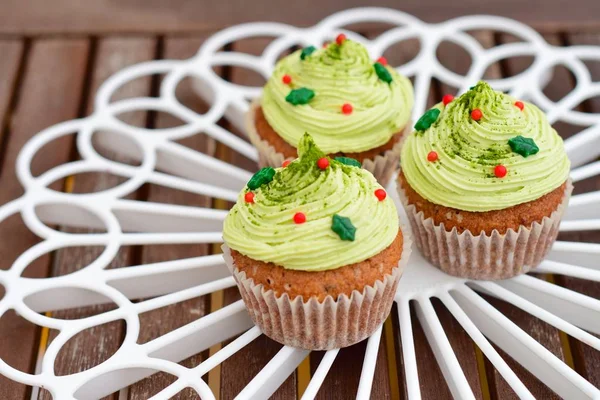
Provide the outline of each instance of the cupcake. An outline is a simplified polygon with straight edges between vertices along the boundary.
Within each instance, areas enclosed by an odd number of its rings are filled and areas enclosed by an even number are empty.
[[[361,168],[355,160],[348,158],[329,158],[315,144],[310,136],[304,134],[299,145],[299,158],[281,168],[265,167],[252,177],[224,221],[223,235],[224,241],[223,249],[226,262],[233,274],[251,318],[264,334],[285,345],[314,350],[322,350],[349,346],[370,336],[389,314],[399,280],[410,251],[410,242],[399,227],[398,215],[393,202],[371,173]]]
[[[409,122],[413,101],[413,92],[411,82],[389,66],[383,57],[374,62],[370,57],[365,47],[354,41],[345,39],[345,35],[339,35],[336,40],[321,50],[311,46],[295,52],[279,61],[272,75],[264,88],[262,97],[253,102],[246,117],[247,130],[251,141],[258,150],[260,166],[280,167],[284,160],[291,160],[297,157],[296,146],[305,132],[310,133],[319,148],[331,157],[342,156],[356,159],[385,186],[397,167],[400,150],[400,140],[406,127],[410,126]]]
[[[548,122],[540,109],[535,106],[494,90],[485,82],[480,82],[466,93],[455,99],[447,95],[442,102],[426,112],[417,122],[414,132],[408,136],[402,150],[398,187],[400,196],[409,218],[418,248],[428,260],[449,274],[470,279],[503,279],[524,273],[537,266],[547,254],[556,238],[560,221],[572,190],[569,174],[570,165],[561,138]]]

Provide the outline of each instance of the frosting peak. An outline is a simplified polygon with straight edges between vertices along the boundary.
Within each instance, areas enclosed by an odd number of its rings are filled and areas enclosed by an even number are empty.
[[[401,165],[405,178],[414,190],[431,202],[449,207],[467,211],[487,211],[507,208],[539,198],[560,186],[568,177],[570,165],[560,137],[547,121],[542,111],[533,104],[519,101],[509,95],[493,90],[486,82],[480,82],[468,91],[445,106],[441,103],[433,107],[440,113],[429,112],[415,124],[415,132],[408,137],[402,149]],[[436,157],[427,157],[431,152],[435,152]]]
[[[365,47],[351,40],[345,40],[342,44],[332,43],[323,49],[299,50],[278,62],[272,75],[265,86],[261,103],[266,120],[285,141],[295,147],[305,132],[309,132],[322,150],[328,154],[339,152],[353,153],[367,150],[386,144],[393,135],[401,130],[409,120],[413,102],[412,86],[409,80],[399,74],[391,67],[377,64],[371,59]],[[315,95],[302,103],[292,104],[285,100],[291,91],[300,89],[311,90]],[[341,110],[344,104],[351,105],[351,113],[345,113]],[[388,82],[380,76],[387,73],[392,80]]]
[[[228,246],[253,259],[276,264],[288,269],[315,271],[332,269],[362,261],[381,252],[394,241],[399,229],[397,212],[392,200],[388,197],[380,200],[374,191],[382,188],[369,172],[359,167],[329,158],[317,147],[310,136],[304,135],[298,146],[299,158],[284,168],[277,168],[274,176],[254,190],[251,203],[246,200],[246,194],[250,192],[248,186],[243,190],[224,222],[223,237]],[[295,218],[296,214],[303,214],[304,218]],[[327,163],[318,162],[325,159]]]

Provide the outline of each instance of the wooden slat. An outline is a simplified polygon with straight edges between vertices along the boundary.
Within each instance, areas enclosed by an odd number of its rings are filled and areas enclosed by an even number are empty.
[[[221,369],[221,399],[232,399],[241,391],[248,382],[257,375],[260,371],[280,349],[281,345],[263,335],[257,339],[223,363]],[[225,68],[222,75],[233,82],[244,85],[254,85],[261,84],[256,75],[242,68]],[[249,170],[257,170],[256,164],[233,150],[221,145],[219,147],[218,156],[230,163]],[[285,399],[296,398],[296,373],[293,373],[272,396],[276,399]],[[250,39],[233,45],[233,50],[254,53],[258,53],[266,45],[267,39]],[[240,299],[239,293],[236,288],[224,291],[223,301],[225,305],[229,304]],[[244,134],[238,131],[230,124],[225,122],[224,127],[241,137],[247,140]]]
[[[451,399],[451,394],[438,364],[415,314],[413,312],[413,330],[415,350],[418,355],[417,363],[422,399]],[[479,380],[475,350],[469,337],[456,322],[444,307],[436,303],[435,309],[452,347],[455,351],[459,362],[476,397],[482,398],[481,386]],[[391,65],[400,65],[412,60],[420,50],[418,41],[411,40],[395,45],[384,54]],[[440,101],[442,92],[449,91],[445,88],[442,90],[437,81],[433,81],[427,101],[427,108]],[[441,56],[444,56],[444,65],[452,65],[456,68],[460,67],[461,62],[466,61],[459,58],[459,54],[447,52]],[[406,383],[403,368],[397,371],[402,393],[406,398]],[[396,358],[402,361],[402,347],[400,341],[396,341]],[[391,314],[394,321],[394,326],[398,326],[397,313]],[[398,361],[396,365],[403,367],[402,362]]]
[[[335,398],[344,399],[356,398],[367,342],[367,339],[350,347],[340,350],[337,357],[321,387],[316,397],[318,399],[331,399]],[[373,378],[373,382],[371,394],[371,398],[376,399],[392,399],[388,371],[387,354],[388,354],[386,342],[382,336],[380,343],[377,359],[376,367]],[[325,352],[312,352],[310,361],[311,375],[315,372]]]
[[[413,330],[415,351],[418,355],[417,365],[422,398],[427,399],[440,399],[451,398],[451,394],[438,364],[415,314],[413,312]],[[480,386],[475,352],[471,341],[468,336],[456,322],[445,308],[436,303],[434,306],[447,335],[451,345],[456,352],[458,360],[476,397],[481,399],[482,395]],[[389,383],[393,385],[400,384],[399,388],[391,388],[393,393],[397,390],[401,393],[401,397],[407,397],[406,386],[402,356],[402,346],[398,336],[394,341],[394,352],[387,349],[387,356],[382,358],[381,362],[386,362],[390,365],[396,367],[391,372],[388,368],[387,373],[396,374],[396,380]],[[420,44],[418,40],[411,39],[392,45],[384,54],[390,64],[394,66],[404,64],[415,58],[420,50]],[[427,108],[440,101],[441,91],[438,82],[434,80],[431,85],[427,102]],[[363,32],[365,36],[372,39],[384,32],[380,30],[370,30]],[[457,60],[457,54],[448,53],[446,62],[455,64],[465,60]],[[393,311],[391,316],[396,334],[398,334],[398,323],[397,312]],[[390,357],[395,357],[392,363]]]
[[[7,33],[43,34],[64,32],[75,33],[86,32],[108,34],[131,32],[184,32],[213,31],[235,24],[251,21],[277,21],[304,26],[312,25],[334,12],[368,4],[359,0],[312,0],[275,4],[265,1],[248,2],[243,0],[234,0],[227,2],[216,2],[181,0],[173,0],[169,2],[136,0],[122,1],[100,0],[92,2],[82,2],[75,0],[57,0],[50,2],[42,0],[5,0],[3,4],[3,11],[0,17],[0,32]],[[598,3],[594,0],[572,0],[567,7],[559,0],[532,3],[535,13],[523,8],[521,3],[511,1],[487,2],[483,4],[476,0],[466,0],[457,3],[434,0],[406,0],[401,5],[402,11],[412,14],[428,22],[436,22],[455,17],[477,13],[501,15],[529,23],[539,28],[554,29],[567,26],[578,27],[598,27]],[[385,0],[376,4],[398,9],[399,4],[391,0]]]
[[[209,311],[209,302],[210,296],[203,296],[146,313],[140,316],[141,327],[139,341],[144,342],[153,339],[201,317]],[[209,254],[209,244],[200,245],[170,245],[147,247],[143,249],[141,259],[142,263],[151,263],[175,259],[181,259]],[[211,207],[211,199],[204,196],[200,196],[156,186],[150,186],[147,201],[178,204],[201,207]],[[129,393],[129,399],[147,399],[165,387],[173,381],[173,377],[163,373],[158,373],[131,386]],[[164,58],[170,58],[181,59],[190,57],[196,52],[203,41],[202,37],[197,38],[167,39],[164,46]],[[200,112],[205,112],[208,108],[193,90],[190,81],[185,81],[178,86],[177,97],[182,104]],[[180,143],[190,148],[210,155],[214,154],[215,145],[213,140],[202,134],[198,134],[192,137],[181,140]],[[166,114],[160,113],[157,118],[156,128],[165,128],[179,125],[178,121]],[[203,359],[203,354],[197,354],[182,362],[186,367],[193,367],[199,364]],[[175,399],[194,399],[193,390],[178,393]]]
[[[70,374],[85,370],[101,363],[117,351],[123,338],[124,324],[119,320],[83,331],[66,343],[59,353],[55,363],[55,372],[60,375]],[[131,39],[114,38],[99,41],[87,100],[87,113],[92,112],[93,97],[99,87],[107,78],[125,66],[154,58],[155,41],[149,38]],[[101,253],[101,248],[80,247],[63,249],[57,252],[52,275],[64,275],[85,267]],[[121,177],[105,174],[87,177],[74,177],[73,191],[87,193],[100,191],[122,182]],[[143,78],[126,85],[115,94],[112,99],[139,96],[147,96],[150,92],[150,78]],[[57,311],[53,316],[63,319],[81,318],[93,314],[98,314],[112,309],[113,305],[102,305],[79,309],[74,309]],[[119,252],[108,268],[113,268],[132,265],[135,256],[133,248],[123,248]],[[146,125],[146,112],[135,112],[122,117],[124,121],[133,125]],[[128,161],[116,153],[110,155],[113,160]],[[92,232],[86,229],[66,229],[70,232]],[[51,331],[50,340],[55,337],[55,333]],[[41,397],[46,398],[42,392]]]
[[[221,370],[221,399],[229,400],[235,398],[243,389],[277,353],[282,346],[274,342],[266,336],[262,335],[243,349],[239,351],[223,363]],[[292,374],[277,390],[272,396],[271,399],[287,400],[296,398],[296,385],[295,374]],[[232,292],[227,291],[224,300],[225,304],[231,303],[233,299],[228,295]]]
[[[413,309],[411,312],[413,324],[413,337],[415,349],[417,356],[417,366],[422,399],[452,399],[451,393],[418,319]],[[433,303],[437,315],[443,327],[447,337],[474,395],[478,399],[484,398],[477,369],[478,368],[474,349],[474,345],[462,328],[453,318],[443,305],[436,300]],[[404,374],[404,365],[399,372],[400,376],[402,397],[407,398],[406,385]],[[399,353],[397,357],[402,361],[402,348],[401,343],[397,343]],[[399,330],[397,318],[395,318],[395,331]]]
[[[394,306],[390,315],[394,336],[393,340],[386,340],[385,346],[381,343],[378,357],[374,380],[388,383],[380,389],[373,386],[373,395],[377,394],[383,396],[383,392],[387,398],[406,397],[406,385],[402,354],[402,345],[399,336],[398,320],[396,306]],[[419,375],[421,387],[441,387],[441,391],[447,388],[443,385],[431,384],[435,382],[443,382],[443,377],[429,346],[422,333],[415,332],[415,346],[417,354],[424,355],[418,357],[418,370],[424,372]],[[395,66],[404,64],[415,58],[420,50],[420,43],[416,40],[411,39],[392,45],[384,54],[389,64]],[[368,38],[373,39],[382,34],[383,30],[367,30],[362,33]],[[428,106],[432,105],[434,101],[433,90],[428,98]],[[414,315],[413,322],[416,330],[420,330],[419,322]],[[430,399],[426,390],[421,392],[424,399]],[[351,390],[356,391],[356,387],[350,385]],[[335,372],[331,379],[336,380]],[[393,342],[394,348],[388,348]],[[386,379],[385,375],[395,379]],[[357,359],[362,359],[362,353]],[[414,85],[414,79],[411,80]],[[442,396],[438,398],[446,398]],[[424,356],[431,355],[431,357]]]
[[[15,177],[15,161],[19,151],[32,136],[42,129],[58,122],[76,117],[78,112],[88,52],[88,43],[84,40],[69,40],[61,39],[34,41],[31,48],[22,84],[19,88],[19,99],[10,123],[0,180],[2,187],[0,194],[0,203],[4,203],[21,195],[23,191]],[[33,362],[39,330],[34,325],[26,323],[19,317],[11,314],[2,318],[0,325],[0,353],[5,361],[21,370],[32,372]],[[23,227],[18,218],[10,218],[0,225],[0,254],[3,262],[12,262],[22,251],[36,243],[38,239]],[[45,157],[36,159],[35,170],[45,170],[49,166],[67,161],[70,153],[69,139],[56,141],[49,145]],[[25,387],[0,377],[0,397],[10,399],[23,399],[27,391]],[[41,257],[25,271],[27,276],[43,277],[48,274],[49,257]],[[9,61],[3,56],[3,63]]]
[[[486,300],[527,333],[534,339],[542,344],[559,358],[564,360],[564,354],[558,330],[526,313],[525,312],[502,301],[494,298],[484,296]],[[545,399],[558,399],[559,397],[546,386],[536,378],[528,371],[497,347],[495,348],[511,368],[536,398]],[[504,399],[510,399],[517,398],[514,392],[494,367],[486,360],[486,367],[488,373],[490,388],[493,398]]]
[[[488,396],[487,387],[482,387],[481,377],[479,375],[476,347],[469,336],[443,305],[437,301],[434,301],[435,309],[442,324],[467,380],[475,396],[480,399]],[[444,66],[464,76],[468,71],[472,60],[467,52],[455,45],[445,42],[438,49],[438,57]],[[434,385],[421,381],[421,387],[424,392],[424,398],[450,398],[451,395],[447,386],[440,388],[441,385]],[[434,79],[433,91],[430,95],[430,104],[436,104],[440,102],[443,95],[447,93],[457,95],[456,89]],[[420,376],[423,380],[423,371],[436,370],[435,374],[442,376],[439,367],[434,368],[430,365],[426,365],[425,360],[432,360],[433,353],[422,360],[418,360]],[[482,43],[491,36],[489,32],[478,32],[473,35]],[[438,379],[433,377],[426,377],[430,381]]]
[[[576,339],[570,338],[569,342],[570,344],[576,370],[597,387],[600,386],[600,352],[583,344]],[[590,281],[562,276],[556,276],[556,282],[568,288],[600,300],[600,283],[595,283]],[[566,44],[571,45],[589,45],[600,46],[600,34],[570,34],[566,36]],[[560,235],[560,240],[568,240],[600,243],[600,232],[595,231],[593,232],[574,232]],[[600,190],[600,176],[596,176],[585,180],[576,184],[577,191],[581,193],[591,191]],[[600,98],[597,97],[585,102],[580,106],[580,111],[596,113],[600,113]],[[600,79],[600,63],[596,62],[587,64],[593,78],[597,83]]]
[[[489,394],[490,387],[486,384],[482,384],[482,380],[487,378],[479,376],[477,356],[475,350],[476,346],[462,329],[447,329],[454,325],[458,325],[454,319],[444,307],[441,306],[437,309],[443,309],[441,315],[446,331],[457,343],[453,346],[472,389],[477,388],[478,395],[489,399]],[[467,52],[455,45],[443,43],[438,50],[438,57],[446,67],[464,76],[468,71],[472,61]],[[473,37],[485,48],[489,48],[494,46],[493,34],[489,31],[477,31],[472,33]],[[497,63],[486,70],[485,78],[489,79],[501,76],[501,72]],[[438,98],[438,102],[442,95],[447,93],[455,95],[458,88],[454,88],[442,83],[439,84],[440,92]],[[490,364],[488,369],[492,368]]]
[[[5,203],[21,195],[24,191],[16,179],[15,170],[15,162],[19,151],[28,140],[39,131],[58,122],[76,117],[81,95],[88,49],[88,43],[84,40],[41,40],[33,42],[27,58],[28,62],[23,73],[23,81],[18,90],[18,97],[16,107],[9,119],[6,151],[0,179],[3,183],[3,189],[0,194],[0,203]],[[46,157],[34,159],[33,172],[44,171],[64,158],[71,149],[58,139],[47,146]],[[9,53],[6,59],[3,54],[2,63],[18,62],[13,58],[19,55]],[[14,248],[13,244],[2,241],[2,249]],[[18,237],[14,240],[22,241]]]
[[[59,40],[61,41],[42,41],[33,43],[29,65],[24,74],[25,78],[23,90],[11,128],[7,149],[0,180],[3,184],[3,190],[0,198],[5,202],[21,193],[14,177],[13,167],[18,148],[35,132],[53,123],[76,116],[81,91],[81,84],[72,76],[84,77],[87,44],[83,41]],[[238,353],[224,364],[221,378],[222,384],[222,398],[233,398],[243,387],[266,363],[280,348],[267,338],[262,337],[252,344],[255,348],[250,351]],[[23,369],[31,368],[32,353],[35,341],[35,327],[23,324],[16,316],[12,320],[2,319],[0,326],[0,338],[9,338],[8,343],[0,339],[0,356],[9,355],[8,362],[12,365],[23,365]],[[197,318],[205,313],[207,305],[205,299],[197,299],[163,309],[142,316],[148,325],[143,331],[144,341],[163,334],[176,327]],[[489,300],[535,338],[548,347],[560,357],[564,357],[564,352],[556,330],[511,307],[509,311],[506,304],[493,300]],[[423,391],[424,398],[449,398],[449,392],[442,390],[430,390],[439,387],[443,379],[435,361],[423,337],[419,327],[415,327],[415,337],[417,349],[427,349],[418,353],[421,384],[427,384]],[[336,380],[335,367],[345,360],[342,365],[362,360],[362,357],[342,357],[346,353],[341,353],[332,370],[332,375],[328,377],[320,396],[325,397],[325,393],[336,395],[348,392],[356,384],[357,374],[360,368],[343,369],[338,376],[344,380]],[[470,349],[455,335],[451,328],[454,322],[442,307],[436,307],[453,347],[458,354],[459,360],[472,386],[476,389],[478,380],[472,368]],[[577,369],[596,385],[600,385],[600,375],[597,368],[600,363],[597,351],[571,341]],[[196,248],[173,247],[167,250],[162,247],[144,249],[140,258],[146,262],[193,256],[206,251],[203,245]],[[204,198],[191,199],[189,195],[152,187],[148,190],[150,198],[155,201],[202,205],[208,204]],[[146,398],[170,382],[169,378],[158,374],[132,387],[129,394],[130,398]],[[45,91],[37,100],[26,97],[25,90],[31,75],[31,69],[37,67],[31,63],[37,53],[38,60],[45,60],[44,67],[37,66],[38,75],[52,71],[52,88],[45,87],[48,81],[40,81],[35,85],[29,82],[29,87],[35,87],[35,92]],[[58,43],[67,43],[76,49],[67,50],[61,49],[62,54],[69,54],[68,59],[79,58],[79,67],[72,65],[61,65],[66,61],[54,59],[49,69],[47,60],[55,50],[43,52],[44,56],[40,58],[39,44]],[[27,242],[27,236],[19,234],[7,235],[6,227],[0,227],[0,233],[4,232],[0,246],[0,256],[14,257],[23,250],[17,250],[10,244],[31,245],[36,239],[32,237]],[[509,363],[532,391],[536,397],[547,398],[554,396],[547,388],[505,355]],[[381,358],[385,346],[382,340],[375,383],[373,387],[373,398],[386,398],[388,394],[389,380],[386,374],[377,372],[383,364],[388,365]],[[499,398],[514,397],[514,393],[491,366],[487,364],[491,379],[492,396]],[[187,56],[186,50],[172,50],[174,55],[170,56],[170,50],[179,46],[193,50],[200,41],[195,39],[171,39],[166,41],[165,52],[167,57]],[[54,147],[47,153],[53,155],[51,159],[39,160],[38,169],[43,170],[52,165],[64,162],[69,156],[68,145]],[[0,398],[24,398],[26,392],[23,386],[17,385],[0,376]],[[583,281],[565,278],[558,283],[596,297],[600,297],[598,285]],[[14,67],[8,67],[8,74],[13,77],[5,81],[3,67],[7,61],[11,63],[8,50],[0,61],[0,89],[3,83],[15,80],[19,55],[13,59]],[[66,114],[68,110],[52,110],[55,114],[47,115],[49,109],[55,105],[43,100],[48,98],[56,99],[56,105],[67,108],[73,104],[73,116],[57,117],[54,121],[43,124],[38,118],[50,118],[61,113]],[[276,398],[294,398],[296,394],[296,384],[293,376],[276,393]],[[211,151],[212,144],[195,139],[183,142],[186,145],[204,151]],[[48,262],[46,258],[27,271],[28,275],[36,275],[40,270],[42,276],[46,273]],[[81,258],[90,256],[90,252],[77,254],[73,253],[73,259],[59,259],[59,263],[81,263]],[[591,40],[592,44],[599,44],[597,39],[574,35],[569,37],[569,42],[576,43],[580,40],[584,42]],[[230,153],[226,155],[237,164],[248,168],[248,161],[242,161],[240,157]],[[8,91],[0,90],[0,120],[2,117],[2,107],[8,107],[9,97],[3,106],[2,99]],[[163,126],[172,125],[168,118],[161,115],[157,117],[157,124]],[[586,234],[577,234],[573,240],[598,240]],[[228,291],[225,296],[226,303],[236,300],[235,291]],[[196,365],[203,357],[198,355],[186,361],[186,365]],[[89,309],[79,310],[77,315],[82,316],[99,310]],[[583,107],[588,111],[600,112],[590,102]],[[24,108],[23,104],[30,104],[36,100],[38,109],[30,105]],[[56,81],[62,79],[62,88],[55,87]],[[6,176],[7,167],[11,168],[11,176]],[[114,331],[117,336],[121,334],[120,327]],[[145,125],[145,119],[140,119],[138,124]],[[28,118],[30,111],[37,119]],[[352,385],[344,384],[348,379],[352,380]],[[100,52],[104,41],[100,41],[99,48]],[[76,95],[69,97],[65,91]],[[76,363],[69,368],[79,368]],[[105,334],[98,331],[96,336]],[[567,133],[566,128],[559,133]],[[444,312],[449,319],[445,321]],[[98,56],[96,65],[101,61]],[[123,39],[114,39],[117,43]],[[2,42],[0,42],[0,51],[2,51]],[[20,44],[16,41],[19,52]],[[18,226],[18,221],[11,226]],[[481,396],[476,390],[476,397]],[[106,330],[107,335],[113,331]],[[12,352],[7,353],[8,346]],[[14,186],[11,193],[11,182]],[[183,395],[179,398],[190,398]],[[243,81],[247,78],[237,78]],[[71,45],[79,42],[78,46]],[[23,132],[18,135],[14,132]],[[131,39],[137,41],[144,39]],[[508,61],[507,66],[512,66]],[[596,180],[595,185],[600,185]]]
[[[541,344],[561,359],[565,359],[559,331],[551,326],[512,306],[500,300],[486,297],[489,302],[511,320]],[[548,399],[559,397],[525,369],[502,351],[496,348],[502,356],[536,398],[543,398]],[[492,397],[501,398],[516,398],[515,393],[492,365],[486,359],[486,365]],[[527,67],[531,63],[525,58],[512,58],[501,62],[502,68],[496,66],[490,70],[490,78],[506,75],[513,75]],[[511,39],[501,36],[499,37],[501,43],[508,43]],[[491,45],[493,39],[489,37],[485,40]]]
[[[481,378],[478,373],[478,369],[477,356],[475,350],[475,345],[468,335],[445,307],[436,299],[432,299],[434,307],[451,345],[455,353],[467,380],[476,398],[479,399],[486,398],[482,387]],[[423,369],[420,377],[427,373],[428,369]],[[442,397],[434,396],[429,397],[433,399],[439,399]]]
[[[8,126],[10,122],[10,112],[9,107],[11,103],[16,97],[15,93],[19,67],[24,46],[23,41],[18,40],[0,41],[0,54],[4,54],[5,57],[0,58],[0,139],[4,139],[4,135],[8,135]],[[7,316],[1,319],[0,328],[0,336],[3,340],[0,341],[0,356],[11,365],[15,365],[15,355],[11,354],[13,349],[12,346],[20,340],[20,333],[28,327],[11,312],[12,318]],[[8,398],[13,395],[19,398],[24,391],[24,387],[17,384],[0,375],[0,398]],[[7,251],[11,249],[3,246],[0,249],[0,258],[2,262],[0,269],[10,268],[9,259],[14,258],[15,254],[8,256]],[[0,284],[0,300],[5,292],[3,287]],[[17,325],[8,329],[10,322],[17,322]],[[0,232],[6,233],[2,237],[6,237],[7,230],[0,227]],[[2,203],[11,199],[3,196]],[[2,170],[6,169],[3,164]],[[11,163],[10,168],[14,168]]]
[[[9,123],[9,116],[7,112],[10,104],[16,95],[15,91],[17,88],[15,87],[21,58],[23,53],[24,43],[22,40],[5,40],[0,42],[0,52],[3,56],[0,60],[0,141],[3,138],[5,125]]]

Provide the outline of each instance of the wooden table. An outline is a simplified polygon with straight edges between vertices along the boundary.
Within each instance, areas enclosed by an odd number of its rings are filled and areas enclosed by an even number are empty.
[[[265,5],[264,9],[240,0],[228,2],[161,1],[21,1],[4,1],[0,15],[0,203],[4,204],[24,193],[15,176],[15,160],[24,143],[40,130],[58,122],[90,114],[95,91],[106,78],[126,66],[151,59],[191,57],[210,33],[231,24],[253,20],[276,20],[309,26],[332,12],[358,4],[354,1],[326,0]],[[567,8],[559,1],[497,2],[485,7],[480,1],[466,0],[461,3],[413,0],[403,2],[404,10],[431,22],[459,15],[486,12],[513,17],[534,25],[551,43],[561,46],[580,44],[600,44],[600,3],[595,0],[571,0]],[[512,320],[596,386],[600,386],[600,354],[554,328],[499,300],[487,299]],[[437,303],[437,312],[477,399],[513,398],[515,395],[441,303]],[[22,371],[34,372],[38,357],[57,332],[33,325],[11,312],[0,319],[0,358]],[[56,361],[56,372],[63,375],[96,366],[116,351],[124,333],[124,323],[114,322],[85,331],[68,342]],[[281,347],[263,336],[207,375],[210,386],[223,398],[232,399]],[[141,315],[141,341],[148,341],[240,298],[236,290],[232,289]],[[373,388],[373,398],[406,398],[404,376],[395,310],[385,325]],[[319,398],[352,398],[356,392],[365,343],[341,351],[319,394]],[[218,250],[208,246],[162,246],[124,247],[111,267],[115,268],[207,254]],[[445,399],[451,396],[418,322],[414,330],[421,387],[424,399]],[[65,275],[88,263],[101,249],[68,248],[37,260],[24,271],[28,277]],[[18,254],[39,241],[16,215],[0,225],[0,268],[7,269]],[[228,207],[221,201],[150,185],[133,194],[134,199],[201,206]],[[51,143],[34,162],[34,171],[40,172],[77,158],[72,136]],[[275,393],[275,398],[290,399],[302,393],[322,354],[315,351]],[[256,164],[212,140],[199,136],[183,140],[183,144],[253,171]],[[86,174],[53,184],[57,190],[88,192],[116,185],[119,178],[102,174]],[[173,377],[159,373],[110,398],[146,399],[172,381]],[[178,122],[163,114],[138,112],[125,116],[130,123],[148,127],[170,127]],[[449,44],[440,48],[439,57],[451,70],[466,72],[469,56]],[[121,97],[156,95],[160,77],[132,82],[117,94]],[[507,360],[537,398],[558,397],[506,355]],[[560,67],[546,93],[556,100],[573,88],[573,78],[567,70]],[[502,61],[488,70],[488,77],[512,76],[531,62],[522,57]],[[30,399],[32,389],[0,377],[0,399]],[[592,296],[600,297],[600,285],[575,279],[550,276],[546,279]],[[260,84],[264,81],[254,73],[235,66],[218,71],[224,78],[243,84]],[[385,54],[393,65],[414,57],[419,44],[407,42]],[[178,97],[188,106],[201,111],[206,108],[185,81],[178,89]],[[76,318],[107,311],[107,305],[55,312],[56,318]],[[234,43],[225,50],[259,52],[267,40],[255,39]],[[504,35],[483,31],[475,34],[486,47],[514,39]],[[565,234],[561,239],[600,242],[598,233]],[[579,182],[576,193],[600,189],[600,178]],[[437,102],[449,88],[434,81],[429,103]],[[599,97],[580,104],[580,110],[600,113]],[[576,132],[578,128],[560,122],[555,126],[565,138]],[[182,362],[187,366],[195,366],[217,347]],[[369,26],[360,31],[367,36],[377,35],[383,27]],[[597,81],[600,77],[600,64],[589,65]],[[48,391],[32,392],[40,398],[50,398]],[[182,392],[179,398],[195,398],[191,391]],[[222,126],[234,130],[225,120]],[[390,0],[381,5],[394,6]]]

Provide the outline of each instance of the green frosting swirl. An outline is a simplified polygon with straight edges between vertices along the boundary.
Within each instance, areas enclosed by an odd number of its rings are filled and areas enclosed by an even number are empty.
[[[266,119],[273,129],[287,142],[295,147],[305,132],[310,133],[319,147],[327,154],[339,152],[353,153],[372,149],[387,143],[393,135],[401,130],[409,120],[413,102],[413,92],[411,82],[388,66],[384,67],[391,75],[392,81],[387,83],[378,77],[374,67],[374,61],[370,59],[367,50],[357,42],[345,40],[341,46],[333,42],[324,49],[318,49],[301,60],[301,49],[279,61],[263,92],[262,107]],[[305,87],[314,91],[315,95],[307,105],[293,105],[285,100],[291,90]],[[341,108],[344,103],[352,104],[353,112],[348,115],[342,113]],[[282,83],[282,77],[286,74],[292,78],[290,85]]]
[[[229,247],[253,259],[277,264],[287,269],[310,271],[319,271],[333,269],[362,261],[381,252],[393,242],[398,232],[399,226],[397,211],[389,196],[380,202],[373,192],[381,187],[368,171],[328,158],[330,166],[323,170],[317,166],[317,160],[325,155],[316,146],[310,136],[305,135],[299,145],[300,157],[285,168],[278,168],[273,180],[253,191],[255,195],[253,204],[246,202],[244,198],[249,189],[245,188],[240,194],[237,201],[224,221],[223,237]],[[354,240],[343,240],[332,229],[333,215],[350,218],[352,225],[356,228]],[[294,223],[293,216],[299,212],[306,214],[306,222],[299,224]]]
[[[561,138],[548,122],[542,111],[533,104],[525,103],[523,111],[515,105],[516,99],[503,93],[495,91],[485,82],[479,82],[476,86],[444,107],[441,103],[435,106],[441,113],[435,122],[425,131],[416,131],[408,137],[403,147],[401,157],[401,167],[407,181],[413,189],[430,202],[461,210],[482,212],[507,208],[537,199],[557,188],[568,178],[570,166]],[[519,135],[534,140],[540,151],[526,157],[511,150],[509,140]],[[507,168],[507,175],[502,178],[495,177],[494,170],[499,163]],[[473,109],[480,109],[483,117],[477,122],[470,116]],[[430,163],[426,157],[430,151],[438,152],[438,160]]]

